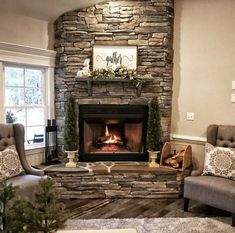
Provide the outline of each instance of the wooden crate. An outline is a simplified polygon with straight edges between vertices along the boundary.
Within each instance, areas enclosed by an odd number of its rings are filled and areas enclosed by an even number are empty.
[[[191,166],[192,162],[192,149],[191,145],[179,143],[171,142],[166,142],[163,147],[161,154],[160,162],[160,166],[162,166],[183,171]],[[180,156],[183,156],[183,159],[181,163],[180,162],[181,166],[179,168],[175,168],[169,164],[168,166],[165,162],[165,160],[169,158],[169,160],[175,155],[177,154],[180,153]]]

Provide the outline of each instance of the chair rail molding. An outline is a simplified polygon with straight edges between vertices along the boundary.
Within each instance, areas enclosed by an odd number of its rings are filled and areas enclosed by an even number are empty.
[[[54,67],[55,65],[55,61],[56,51],[37,48],[26,46],[14,44],[3,42],[0,41],[0,61],[9,62],[20,63],[24,63],[32,65],[39,65],[49,67]]]
[[[174,140],[188,142],[192,142],[197,144],[201,144],[204,145],[206,141],[206,137],[202,137],[187,135],[175,134],[171,134],[171,140]]]

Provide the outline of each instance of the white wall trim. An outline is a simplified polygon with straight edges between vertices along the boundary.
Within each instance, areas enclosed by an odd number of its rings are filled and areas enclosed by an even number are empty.
[[[4,111],[4,107],[3,98],[5,91],[3,87],[4,87],[3,76],[3,64],[0,60],[0,114],[1,112],[0,117],[0,122],[4,122],[5,115],[1,113],[5,112]],[[2,92],[2,96],[1,94]]]
[[[48,109],[49,113],[48,111],[48,119],[54,119],[55,117],[55,103],[54,105],[55,98],[55,94],[54,89],[55,91],[54,87],[55,89],[54,82],[54,67],[50,67],[52,68],[47,69],[47,75],[49,78],[47,80],[47,87],[48,89],[47,94],[48,96],[46,97],[50,107]]]
[[[19,45],[3,42],[0,41],[0,61],[10,62],[19,63],[24,63],[34,65],[39,65],[49,67],[54,67],[55,65],[55,61],[56,51],[43,49],[35,48],[27,46]]]
[[[200,144],[204,144],[206,141],[206,137],[201,137],[195,136],[185,135],[175,134],[171,134],[171,138],[172,140],[176,140],[188,142],[192,142]]]

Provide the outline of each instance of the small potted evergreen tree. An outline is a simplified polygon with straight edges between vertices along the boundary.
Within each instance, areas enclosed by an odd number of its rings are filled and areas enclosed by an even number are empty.
[[[158,154],[160,153],[162,145],[162,134],[161,121],[159,104],[157,95],[156,97],[155,95],[150,102],[148,117],[147,131],[146,144],[149,154],[149,167],[159,167],[159,164],[156,163],[156,159],[158,158]]]
[[[78,136],[77,129],[75,101],[73,97],[69,97],[65,107],[65,119],[64,138],[64,148],[66,153],[69,160],[69,161],[70,162],[66,163],[66,167],[76,167],[76,162],[74,162],[75,157],[78,151]]]

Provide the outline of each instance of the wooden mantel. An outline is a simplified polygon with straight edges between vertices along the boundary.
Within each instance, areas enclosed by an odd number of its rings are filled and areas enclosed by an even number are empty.
[[[88,95],[91,96],[93,95],[92,87],[94,82],[120,82],[133,83],[133,80],[117,77],[116,77],[113,79],[102,78],[96,79],[90,78],[76,77],[76,81],[81,82],[87,82],[88,90]],[[140,97],[142,89],[142,87],[143,83],[149,82],[152,82],[153,80],[153,78],[144,78],[142,83],[139,84],[136,88],[136,93],[137,97]]]

